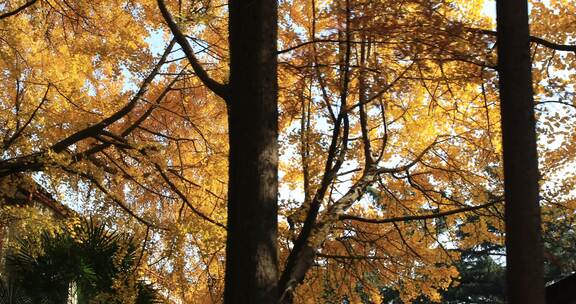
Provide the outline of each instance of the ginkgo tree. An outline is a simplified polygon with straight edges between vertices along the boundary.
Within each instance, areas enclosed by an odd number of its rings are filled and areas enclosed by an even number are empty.
[[[10,197],[15,174],[27,173],[65,201],[75,201],[83,213],[92,214],[142,236],[147,255],[142,268],[149,280],[157,282],[171,302],[275,303],[382,302],[384,287],[398,290],[403,301],[424,297],[439,302],[441,290],[457,284],[458,249],[482,248],[486,243],[503,243],[503,186],[495,36],[491,18],[483,14],[484,1],[429,0],[391,1],[143,1],[83,1],[40,0],[1,2],[0,29],[1,108],[3,144],[0,172],[3,197]],[[572,221],[574,174],[566,174],[574,155],[570,145],[555,147],[570,140],[574,122],[567,107],[573,107],[572,67],[575,48],[568,44],[574,32],[569,18],[574,2],[534,3],[532,47],[539,128],[544,138],[558,143],[540,145],[545,220]]]
[[[209,258],[221,249],[224,238],[224,198],[226,145],[222,139],[226,136],[224,108],[212,103],[185,101],[203,98],[206,94],[185,66],[170,65],[170,53],[175,43],[166,43],[166,49],[155,55],[148,48],[149,31],[160,25],[161,17],[155,2],[146,9],[146,3],[121,5],[117,2],[79,3],[40,1],[17,13],[2,16],[2,131],[3,139],[2,182],[3,196],[14,196],[17,173],[42,172],[34,177],[64,200],[84,202],[84,211],[116,220],[114,225],[132,229],[147,240],[141,246],[157,248],[151,255],[150,279],[161,281],[168,287],[178,272],[161,277],[155,276],[154,267],[163,268],[169,263],[183,265],[190,253],[184,245],[191,237],[203,255],[195,258],[197,266],[211,265],[205,276],[198,275],[197,279],[204,280],[214,272],[218,275],[217,261]],[[12,12],[19,2],[4,2],[6,11]],[[200,284],[199,289],[208,290],[207,285]],[[159,236],[164,243],[154,243]],[[117,22],[118,26],[101,27]],[[122,212],[130,216],[120,218]]]

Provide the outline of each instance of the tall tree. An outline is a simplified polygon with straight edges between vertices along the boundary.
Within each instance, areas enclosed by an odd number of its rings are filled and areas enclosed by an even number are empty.
[[[175,38],[182,47],[195,72],[207,87],[226,101],[228,113],[229,147],[228,216],[226,250],[226,272],[224,296],[224,303],[276,303],[278,295],[277,287],[278,275],[277,243],[278,187],[278,121],[277,90],[277,0],[261,0],[251,1],[233,0],[228,3],[229,16],[228,27],[230,66],[229,84],[225,85],[218,83],[210,77],[198,62],[188,41],[171,16],[162,0],[158,0],[159,7]]]
[[[539,178],[532,81],[528,8],[526,0],[498,0],[497,5],[497,31],[499,88],[501,105],[505,199],[505,215],[507,278],[507,295],[509,303],[544,303],[543,254],[539,200]]]
[[[229,4],[230,92],[228,101],[229,141],[228,227],[225,293],[225,303],[276,303],[278,294],[277,287],[278,274],[277,243],[278,145],[277,72],[276,54],[277,36],[277,0],[258,0],[254,1],[232,0]]]

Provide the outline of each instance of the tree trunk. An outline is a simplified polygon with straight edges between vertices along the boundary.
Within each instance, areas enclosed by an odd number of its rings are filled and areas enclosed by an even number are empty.
[[[515,304],[544,303],[543,257],[541,235],[539,200],[538,168],[533,97],[529,40],[528,12],[526,0],[497,0],[498,65],[502,124],[505,188],[505,204],[507,267],[507,293],[508,303]]]
[[[278,130],[276,50],[277,36],[277,0],[229,0],[230,77],[228,101],[230,155],[229,162],[228,227],[225,290],[225,303],[276,303],[278,296],[277,286],[278,276],[277,245],[277,204]]]

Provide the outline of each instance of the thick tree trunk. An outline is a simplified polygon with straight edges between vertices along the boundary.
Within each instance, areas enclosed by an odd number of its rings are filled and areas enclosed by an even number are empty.
[[[276,52],[277,34],[277,0],[229,0],[230,78],[228,104],[230,145],[229,168],[228,223],[227,254],[225,288],[225,303],[276,303],[278,296],[277,286],[278,276],[277,245],[277,201],[278,129]]]
[[[498,64],[503,138],[505,191],[506,202],[505,207],[507,263],[507,291],[508,303],[515,304],[544,303],[543,258],[540,221],[538,171],[534,110],[529,42],[528,10],[526,0],[497,0]]]

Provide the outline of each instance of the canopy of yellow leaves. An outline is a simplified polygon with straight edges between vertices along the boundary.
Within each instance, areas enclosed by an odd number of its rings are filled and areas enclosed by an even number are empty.
[[[296,293],[297,303],[329,303],[346,298],[352,303],[381,302],[381,288],[395,288],[406,303],[422,296],[441,303],[440,290],[457,285],[458,273],[453,265],[459,257],[458,249],[477,248],[487,243],[502,244],[502,170],[494,36],[481,31],[494,28],[491,18],[483,14],[484,1],[434,0],[405,0],[351,1],[308,0],[284,0],[279,2],[279,63],[282,199],[280,208],[281,260],[287,257],[311,200],[322,184],[328,152],[339,113],[345,113],[350,127],[344,145],[341,132],[337,143],[344,151],[343,164],[330,182],[329,193],[322,198],[321,218],[329,218],[328,210],[361,178],[367,162],[384,169],[366,184],[362,197],[343,209],[344,215],[324,234],[315,264]],[[141,272],[175,303],[220,303],[223,291],[227,166],[227,121],[225,104],[200,84],[162,20],[155,0],[109,0],[89,1],[39,0],[15,15],[0,19],[0,133],[2,140],[1,174],[22,160],[29,174],[59,199],[80,211],[142,236],[147,255]],[[547,221],[574,220],[574,155],[576,148],[574,112],[575,52],[559,53],[534,43],[534,73],[539,125],[544,214]],[[225,82],[228,71],[227,22],[226,0],[173,1],[166,1],[210,76]],[[532,34],[557,43],[574,42],[576,1],[538,1],[532,4]],[[104,127],[56,149],[61,142],[98,123]],[[19,0],[0,0],[0,13],[11,12],[27,2]],[[428,215],[468,208],[472,210],[436,217]],[[11,187],[2,180],[4,197]],[[30,221],[38,221],[37,215],[22,215]]]

